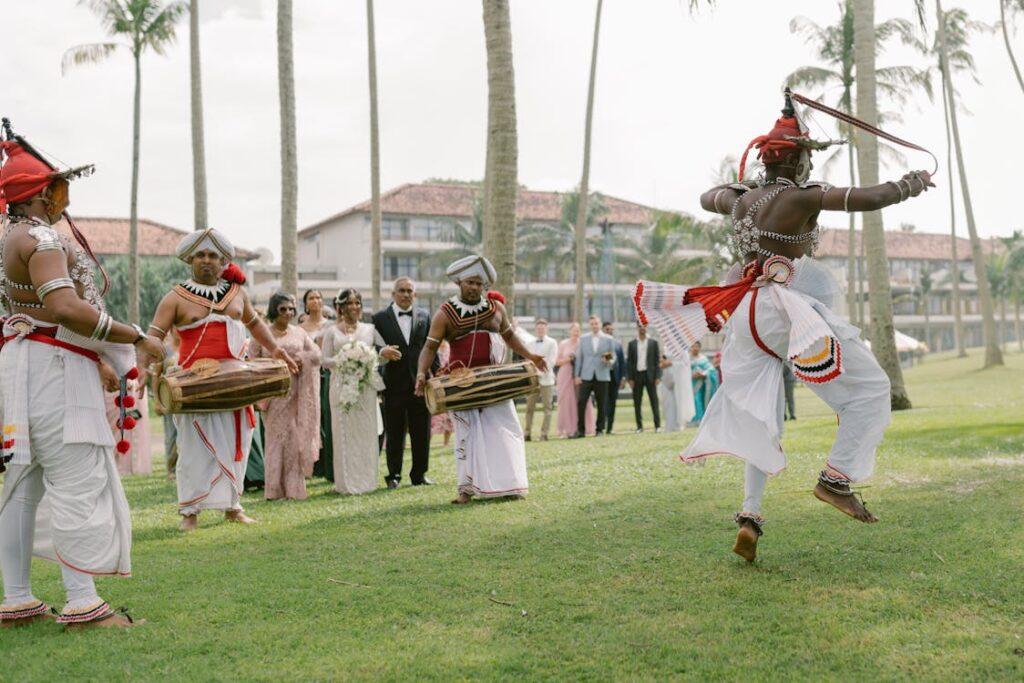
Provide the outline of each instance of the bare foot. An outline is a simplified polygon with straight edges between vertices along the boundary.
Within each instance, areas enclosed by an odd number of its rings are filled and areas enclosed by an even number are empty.
[[[253,524],[257,523],[255,520],[249,517],[239,510],[229,510],[225,512],[225,520],[245,524]]]
[[[865,523],[874,523],[879,521],[877,517],[867,510],[861,501],[849,490],[849,486],[845,484],[834,484],[830,486],[842,492],[838,493],[827,488],[819,481],[813,492],[816,498],[831,505],[850,517]]]
[[[733,552],[749,562],[754,562],[756,558],[757,546],[759,535],[751,523],[745,520],[741,525],[733,548]]]
[[[470,503],[473,497],[467,495],[461,492],[456,498],[451,500],[451,504],[458,505],[462,505]]]
[[[194,531],[197,527],[197,514],[191,515],[184,515],[178,527],[180,531],[187,532]]]
[[[99,619],[85,622],[71,623],[65,625],[66,630],[70,631],[103,628],[128,628],[145,624],[145,620],[137,619],[133,619],[126,614],[111,612],[109,616],[106,616]]]

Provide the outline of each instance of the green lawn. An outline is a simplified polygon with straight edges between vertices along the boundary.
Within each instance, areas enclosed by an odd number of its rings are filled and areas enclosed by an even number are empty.
[[[977,352],[965,361],[937,355],[906,374],[915,410],[896,414],[880,452],[877,473],[863,493],[882,523],[862,526],[812,498],[810,491],[835,430],[835,418],[807,389],[798,389],[798,420],[785,436],[791,466],[770,483],[764,509],[769,519],[759,561],[752,567],[731,554],[732,514],[741,499],[742,464],[730,458],[711,459],[704,467],[682,465],[675,456],[693,432],[529,444],[531,495],[523,502],[482,502],[459,509],[448,504],[455,483],[450,451],[436,448],[431,473],[439,485],[344,499],[318,481],[304,503],[269,503],[247,494],[247,510],[262,523],[250,529],[227,524],[205,512],[198,532],[185,537],[175,531],[174,485],[158,475],[126,481],[135,524],[134,579],[101,581],[101,591],[115,605],[126,605],[150,623],[129,631],[66,634],[50,623],[0,634],[0,681],[57,681],[62,679],[175,681],[417,679],[706,680],[1023,680],[1024,674],[1024,532],[1021,527],[1024,478],[1024,354],[1011,353],[1006,368],[982,372]],[[55,567],[37,562],[34,586],[39,597],[60,605],[63,597]],[[618,429],[632,426],[626,402],[619,407]]]

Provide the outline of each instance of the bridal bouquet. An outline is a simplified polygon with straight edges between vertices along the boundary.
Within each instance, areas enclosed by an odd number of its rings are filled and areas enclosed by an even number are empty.
[[[378,357],[374,348],[358,340],[353,340],[343,344],[335,357],[337,364],[330,374],[337,389],[339,407],[346,412],[356,404],[366,388],[371,387],[378,391],[384,388],[383,380],[378,373]]]

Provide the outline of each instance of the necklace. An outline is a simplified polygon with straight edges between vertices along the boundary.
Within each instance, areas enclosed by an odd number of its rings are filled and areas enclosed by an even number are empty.
[[[226,280],[221,279],[215,285],[207,285],[199,283],[191,278],[182,283],[182,287],[196,295],[209,300],[217,304],[223,296],[227,293],[230,288],[230,283]]]
[[[462,301],[458,295],[452,297],[449,301],[461,317],[466,317],[487,309],[489,307],[488,300],[482,297],[480,301],[475,304],[468,304]]]

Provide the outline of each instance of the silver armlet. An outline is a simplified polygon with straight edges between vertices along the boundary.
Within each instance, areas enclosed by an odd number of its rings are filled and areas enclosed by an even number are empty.
[[[113,322],[113,318],[105,312],[101,312],[95,327],[89,339],[105,341],[109,335]]]
[[[258,322],[259,317],[258,313],[254,312],[253,316],[249,320],[248,322],[243,321],[243,325],[247,328],[251,327],[257,320]]]
[[[713,202],[713,206],[716,212],[720,213],[723,211],[719,205],[719,200],[722,193],[725,192],[725,188],[721,189],[715,194]]]
[[[844,198],[844,212],[849,212],[849,207],[848,205],[851,192],[854,188],[851,186],[846,190]]]
[[[441,340],[434,338],[430,336],[427,336],[427,341],[431,341],[439,345],[441,344]]]
[[[750,187],[742,183],[732,183],[728,185],[727,184],[726,189],[731,189],[736,191],[742,194],[743,193],[750,191]]]
[[[41,301],[50,293],[59,289],[75,287],[74,283],[70,278],[65,277],[61,278],[56,278],[44,283],[36,289],[36,294],[40,301]]]
[[[154,329],[166,336],[167,332],[167,331],[160,327],[156,325],[151,323],[149,326],[149,329]]]
[[[57,250],[64,251],[64,247],[57,232],[51,227],[40,225],[35,225],[28,230],[28,234],[38,242],[31,253],[53,250]]]

